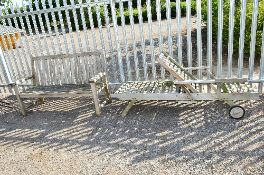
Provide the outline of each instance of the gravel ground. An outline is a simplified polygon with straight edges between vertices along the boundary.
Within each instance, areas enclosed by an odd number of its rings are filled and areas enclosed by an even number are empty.
[[[83,98],[61,99],[48,99],[44,105],[33,107],[27,118],[22,118],[17,112],[6,107],[1,107],[0,114],[0,174],[116,174],[216,174],[264,174],[264,95],[260,101],[244,102],[240,103],[247,109],[247,114],[243,120],[236,120],[229,118],[226,105],[220,102],[191,104],[180,104],[164,102],[142,102],[131,109],[128,115],[124,119],[120,114],[126,104],[125,102],[115,101],[103,109],[102,117],[96,117],[91,99]]]
[[[181,104],[162,102],[143,102],[132,108],[128,115],[124,119],[120,114],[126,104],[125,102],[115,101],[103,109],[103,115],[99,118],[95,116],[92,99],[83,98],[61,99],[48,99],[45,104],[33,108],[26,118],[22,118],[15,110],[8,108],[13,103],[12,99],[8,100],[11,104],[0,105],[0,174],[111,174],[190,174],[264,174],[264,95],[260,101],[244,102],[240,104],[247,109],[247,115],[241,120],[230,119],[227,112],[228,107],[220,102],[192,104]],[[158,38],[157,30],[154,30],[153,38]],[[183,57],[186,62],[186,49],[183,49]],[[185,48],[187,38],[183,38],[183,48]],[[139,27],[136,28],[137,39],[139,39]],[[153,29],[156,29],[157,23],[153,22]],[[161,30],[166,34],[166,25]],[[193,57],[196,58],[196,52],[193,48]],[[176,27],[171,30],[175,36]],[[146,44],[146,49],[149,53],[149,44]],[[131,41],[130,34],[127,41]],[[138,52],[139,59],[142,54]],[[145,30],[144,36],[148,37]],[[184,33],[185,26],[182,26]]]

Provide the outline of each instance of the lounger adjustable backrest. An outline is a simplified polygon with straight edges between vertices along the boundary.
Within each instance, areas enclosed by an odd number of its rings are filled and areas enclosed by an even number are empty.
[[[189,80],[197,80],[197,78],[191,74],[186,70],[179,64],[171,58],[165,53],[161,53],[158,59],[157,60],[160,65],[172,75],[175,79],[180,81]],[[197,92],[197,91],[193,85],[189,84],[184,85],[193,92]]]

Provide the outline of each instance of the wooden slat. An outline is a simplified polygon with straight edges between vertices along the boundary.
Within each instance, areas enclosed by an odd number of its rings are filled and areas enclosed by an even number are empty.
[[[57,98],[62,97],[90,97],[92,96],[90,91],[81,91],[77,92],[60,92],[48,93],[42,92],[44,93],[39,92],[33,93],[34,92],[30,93],[31,92],[27,93],[22,93],[20,94],[21,98],[38,98],[55,97],[59,97]]]
[[[86,84],[82,85],[68,85],[44,86],[38,86],[30,88],[25,91],[20,93],[20,96],[23,98],[30,98],[49,97],[65,97],[84,96],[91,96],[91,94],[90,85]]]
[[[188,94],[184,93],[119,93],[117,94],[111,94],[111,98],[116,98],[120,100],[138,100],[138,101],[142,100],[146,100],[169,101],[206,101],[223,100],[227,101],[232,100],[259,100],[259,94],[257,93],[243,93],[243,95],[240,94],[242,93],[233,93],[231,97],[229,93],[222,93],[220,98],[217,94],[211,93],[192,93]],[[192,99],[193,100],[190,100],[190,94]]]

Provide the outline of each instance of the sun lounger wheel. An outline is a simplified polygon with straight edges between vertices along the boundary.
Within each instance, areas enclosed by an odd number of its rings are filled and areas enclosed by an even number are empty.
[[[236,105],[232,106],[231,106],[229,110],[229,115],[230,117],[235,119],[239,119],[243,117],[244,117],[245,113],[245,110],[242,106]]]

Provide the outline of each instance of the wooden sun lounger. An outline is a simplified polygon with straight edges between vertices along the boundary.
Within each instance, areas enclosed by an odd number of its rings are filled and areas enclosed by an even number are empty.
[[[185,68],[179,64],[172,58],[166,53],[161,53],[157,60],[160,65],[173,76],[174,80],[143,81],[131,82],[122,83],[122,84],[111,96],[112,98],[116,98],[120,100],[130,101],[128,105],[125,109],[122,114],[124,116],[128,113],[129,109],[134,105],[136,101],[148,101],[153,100],[157,101],[159,100],[183,102],[208,101],[222,100],[226,102],[230,105],[234,105],[233,100],[255,100],[259,99],[259,93],[252,93],[249,86],[241,86],[241,84],[245,84],[247,80],[245,79],[232,79],[198,80],[194,75],[190,73],[190,70],[195,70],[200,69],[204,70],[213,78],[214,78],[208,67],[203,67]],[[203,89],[201,85],[206,85],[207,89]]]

